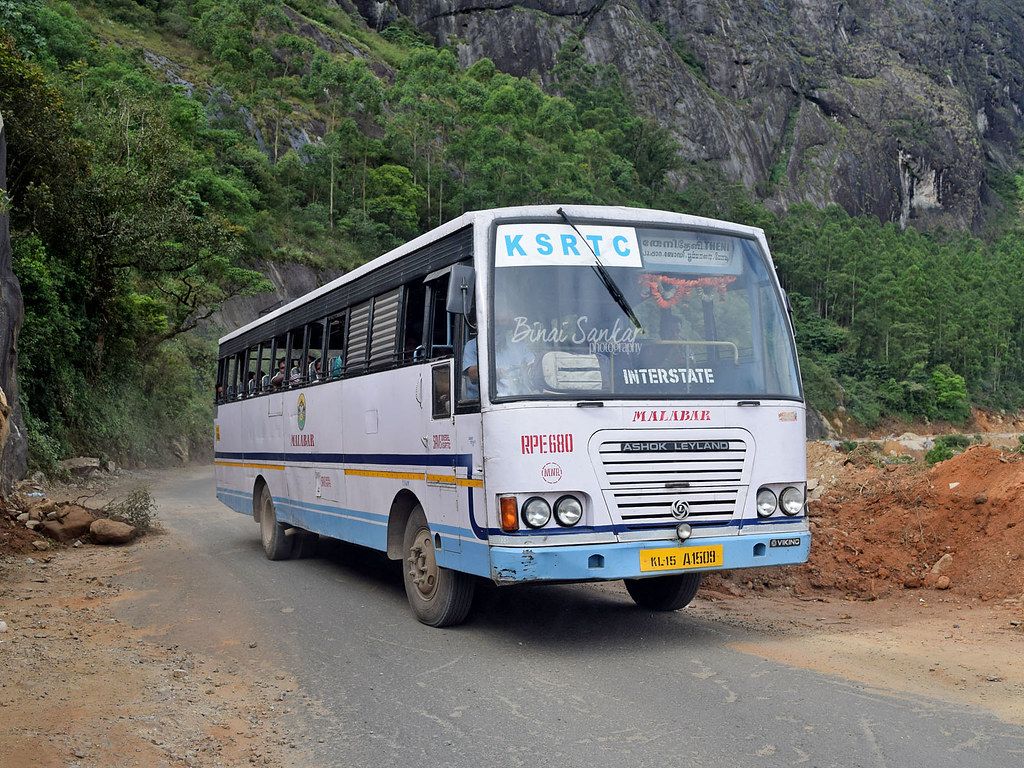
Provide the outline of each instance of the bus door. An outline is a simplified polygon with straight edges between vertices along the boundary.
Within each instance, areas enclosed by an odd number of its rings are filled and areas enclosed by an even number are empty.
[[[424,396],[421,403],[421,411],[423,418],[423,444],[427,456],[426,477],[426,509],[428,520],[442,534],[442,548],[451,552],[461,552],[461,540],[456,531],[462,527],[458,498],[460,491],[454,415],[454,399],[456,386],[454,364],[454,329],[452,318],[445,308],[449,276],[448,269],[439,274],[429,275],[425,282],[427,288],[424,326],[426,330],[422,353],[428,365],[420,366]]]

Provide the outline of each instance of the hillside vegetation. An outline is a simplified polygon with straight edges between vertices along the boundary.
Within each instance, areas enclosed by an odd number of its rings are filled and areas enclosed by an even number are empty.
[[[794,308],[805,383],[811,404],[828,413],[842,408],[864,426],[888,416],[965,421],[973,404],[1018,408],[1024,401],[1024,245],[1021,208],[1024,176],[1001,176],[998,220],[983,239],[964,232],[921,233],[830,208],[799,206],[777,215],[708,166],[681,162],[672,135],[634,110],[614,69],[587,64],[573,39],[562,46],[552,87],[501,73],[486,58],[463,70],[450,50],[435,48],[401,18],[378,34],[328,0],[101,0],[71,4],[49,0],[0,0],[0,105],[10,132],[10,206],[17,273],[25,293],[26,319],[20,345],[22,400],[31,433],[32,462],[43,468],[70,452],[100,453],[127,460],[157,460],[169,449],[168,435],[204,447],[208,441],[214,345],[203,323],[227,297],[267,290],[260,266],[270,261],[295,261],[326,269],[348,269],[465,210],[520,203],[571,202],[647,206],[730,219],[765,228]]]

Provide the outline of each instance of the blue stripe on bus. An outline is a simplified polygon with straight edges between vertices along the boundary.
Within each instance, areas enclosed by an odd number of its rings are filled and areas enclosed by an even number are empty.
[[[227,459],[261,461],[280,461],[302,463],[383,465],[448,467],[462,467],[466,469],[468,479],[473,479],[472,454],[453,454],[431,455],[409,454],[358,454],[324,453],[266,452],[233,452],[217,451],[214,457],[218,459]],[[473,488],[467,486],[468,506],[468,515],[473,534],[479,539],[487,539],[487,530],[476,521]]]
[[[467,467],[471,465],[472,454],[464,454],[423,455],[417,454],[358,454],[324,453],[268,452],[223,452],[219,451],[214,454],[216,459],[229,459],[251,461],[280,461],[304,463],[335,464],[354,464],[453,467]]]

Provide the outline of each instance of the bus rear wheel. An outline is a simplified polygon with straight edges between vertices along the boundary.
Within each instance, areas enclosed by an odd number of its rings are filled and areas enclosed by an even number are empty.
[[[421,507],[417,506],[413,510],[406,525],[403,542],[403,571],[405,588],[408,600],[418,620],[428,626],[445,627],[460,624],[467,618],[471,607],[476,581],[468,574],[445,568],[437,564],[434,540]]]
[[[696,595],[701,581],[701,573],[680,574],[642,579],[625,579],[624,584],[630,596],[638,606],[654,611],[675,611],[686,607]]]
[[[262,485],[260,490],[259,515],[262,543],[266,557],[273,561],[288,559],[292,552],[293,538],[286,534],[286,527],[277,521],[273,500],[269,489],[266,485]]]

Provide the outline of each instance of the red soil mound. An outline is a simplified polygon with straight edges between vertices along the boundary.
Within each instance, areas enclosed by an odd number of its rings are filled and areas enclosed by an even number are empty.
[[[859,597],[878,596],[898,587],[947,586],[941,575],[948,577],[950,589],[962,595],[990,599],[1024,595],[1024,463],[1024,457],[999,451],[987,446],[977,446],[930,469],[919,466],[866,467],[852,472],[811,507],[813,534],[811,561],[804,567],[791,569],[785,580],[795,588],[837,589]],[[946,553],[951,555],[937,569],[941,573],[931,573],[934,566]]]

